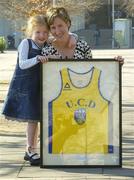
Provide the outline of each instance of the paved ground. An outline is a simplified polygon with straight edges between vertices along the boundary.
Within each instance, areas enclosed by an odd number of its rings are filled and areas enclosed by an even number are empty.
[[[28,180],[63,180],[89,180],[87,179],[98,180],[104,179],[111,180],[119,180],[134,179],[134,58],[134,50],[93,50],[93,54],[94,58],[104,58],[113,57],[117,55],[122,55],[125,59],[125,63],[122,70],[122,95],[123,99],[122,127],[123,131],[122,134],[123,156],[123,168],[65,168],[41,169],[38,167],[30,167],[23,159],[25,148],[25,130],[26,126],[25,123],[19,123],[15,122],[7,121],[0,115],[0,180],[14,180],[18,179],[23,180],[23,179]],[[4,99],[6,95],[9,83],[15,66],[16,58],[16,51],[8,51],[3,54],[0,54],[0,111],[2,107]]]

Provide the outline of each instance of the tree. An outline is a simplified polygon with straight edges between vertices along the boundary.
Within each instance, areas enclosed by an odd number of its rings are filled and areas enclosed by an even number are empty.
[[[37,14],[43,14],[45,13],[47,8],[51,6],[52,6],[53,0],[11,0],[3,0],[0,4],[0,16],[2,16],[11,19],[26,18],[32,15]],[[56,3],[56,5],[61,6],[63,6],[70,10],[74,11],[75,12],[79,12],[76,10],[82,9],[86,9],[91,12],[93,12],[97,10],[104,4],[105,0],[84,0],[57,0]]]
[[[52,6],[54,0],[2,0],[0,2],[0,17],[5,17],[11,19],[26,18],[34,14],[40,14],[45,13],[47,8],[51,6]],[[93,13],[97,11],[103,6],[108,3],[107,0],[55,0],[56,1],[56,5],[65,7],[69,10],[75,12],[73,13],[79,12],[80,9],[83,9],[89,12],[89,13]],[[134,12],[134,0],[118,0],[119,8],[119,9],[124,11],[127,15],[128,16],[133,16]]]
[[[56,6],[61,6],[66,7],[69,12],[69,13],[81,16],[84,13],[80,11],[85,11],[86,13],[87,14],[94,13],[105,4],[106,0],[63,0],[20,0],[1,0],[0,3],[0,16],[5,18],[11,20],[14,28],[16,25],[16,31],[25,31],[25,26],[27,18],[31,16],[31,15],[40,14],[45,14],[47,9],[51,6],[55,5],[54,4],[54,2],[56,2]],[[91,16],[87,16],[86,19],[86,24],[89,24]]]
[[[77,10],[75,11],[82,9],[86,10],[84,9],[86,9],[92,12],[96,11],[97,10],[105,3],[105,0],[100,0],[102,1],[98,0],[93,0],[95,1],[91,0],[57,0],[57,5],[61,5],[69,9],[70,10],[75,10],[73,11]]]
[[[134,1],[132,0],[119,0],[120,8],[120,9],[124,11],[128,17],[131,16],[131,17],[134,16]]]
[[[26,18],[32,15],[36,14],[40,14],[45,13],[46,9],[47,9],[51,2],[50,0],[11,0],[13,1],[9,0],[7,0],[2,3],[0,3],[2,5],[0,6],[1,14],[0,14],[3,18],[4,17],[11,19]]]

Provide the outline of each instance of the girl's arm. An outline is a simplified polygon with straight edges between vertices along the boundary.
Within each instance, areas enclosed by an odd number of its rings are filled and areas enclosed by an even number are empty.
[[[28,41],[27,39],[23,39],[18,48],[19,58],[19,67],[22,69],[27,69],[39,63],[38,58],[37,60],[37,56],[32,58],[28,59],[29,47]]]

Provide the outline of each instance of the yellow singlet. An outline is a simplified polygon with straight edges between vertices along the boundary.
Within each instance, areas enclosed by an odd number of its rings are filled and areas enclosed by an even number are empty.
[[[49,138],[51,141],[49,144],[49,153],[58,154],[83,154],[88,153],[86,154],[99,153],[114,153],[112,148],[108,141],[108,117],[109,101],[104,98],[101,94],[99,88],[99,84],[100,70],[93,67],[90,71],[92,71],[92,75],[87,86],[81,87],[76,87],[72,82],[69,73],[70,69],[65,69],[67,68],[61,70],[62,84],[61,92],[58,97],[49,103]]]

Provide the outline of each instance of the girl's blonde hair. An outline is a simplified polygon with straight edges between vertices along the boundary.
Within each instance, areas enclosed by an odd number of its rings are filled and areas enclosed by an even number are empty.
[[[51,7],[53,8],[49,8],[46,13],[48,25],[50,29],[50,25],[52,25],[53,24],[56,17],[60,18],[61,19],[67,24],[69,23],[69,29],[71,25],[71,20],[69,15],[67,11],[64,7]]]
[[[47,19],[46,16],[42,15],[38,15],[34,16],[30,17],[30,18],[27,23],[26,35],[29,37],[31,36],[34,29],[39,26],[45,26],[48,30],[49,28],[47,23]]]

